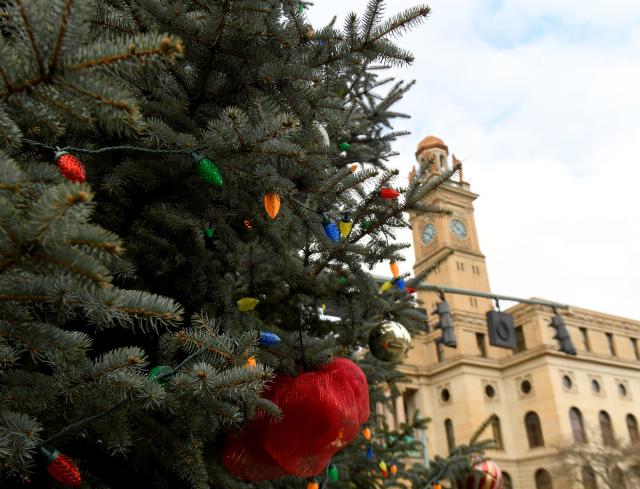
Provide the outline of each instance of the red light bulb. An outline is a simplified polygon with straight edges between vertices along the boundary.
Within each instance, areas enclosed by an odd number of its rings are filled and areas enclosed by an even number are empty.
[[[395,199],[401,194],[392,188],[382,188],[380,191],[380,197],[388,200]]]
[[[86,178],[86,171],[84,166],[80,160],[75,156],[69,153],[62,151],[58,151],[55,156],[55,161],[57,166],[62,174],[67,180],[79,183],[85,182]]]
[[[49,461],[47,469],[51,476],[63,485],[72,486],[80,486],[82,482],[80,471],[73,461],[65,455],[59,453],[59,451],[55,450],[51,452],[41,447],[41,451]]]

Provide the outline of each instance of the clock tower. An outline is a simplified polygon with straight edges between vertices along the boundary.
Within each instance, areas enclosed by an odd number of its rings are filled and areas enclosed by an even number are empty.
[[[463,178],[462,169],[458,179],[443,184],[425,198],[425,204],[450,210],[452,215],[411,215],[410,219],[413,229],[413,239],[416,259],[414,269],[416,274],[435,265],[444,256],[451,253],[426,279],[429,284],[446,286],[485,292],[490,292],[485,257],[480,250],[474,216],[473,202],[479,196],[470,191],[470,186]],[[436,177],[451,168],[449,150],[443,140],[434,136],[428,136],[419,143],[415,155],[420,167],[426,169],[421,178],[428,180]],[[484,315],[492,306],[490,299],[476,298],[461,295],[450,294],[446,297],[454,312],[478,313]],[[432,312],[435,303],[439,301],[437,294],[423,291],[419,297],[427,309]],[[410,180],[416,177],[415,167],[410,176]],[[451,160],[457,161],[452,154]]]

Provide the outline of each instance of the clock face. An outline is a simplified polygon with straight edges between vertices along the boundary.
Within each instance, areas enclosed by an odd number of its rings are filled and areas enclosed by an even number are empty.
[[[450,223],[450,227],[451,231],[456,238],[462,239],[467,236],[467,229],[464,223],[457,219],[453,219]]]
[[[422,233],[422,239],[425,244],[428,244],[434,239],[435,235],[435,228],[433,224],[429,223],[424,226]]]

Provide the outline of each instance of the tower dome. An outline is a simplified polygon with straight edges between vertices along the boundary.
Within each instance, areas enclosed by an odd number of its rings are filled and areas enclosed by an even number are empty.
[[[429,173],[445,173],[449,168],[448,160],[449,158],[449,154],[448,147],[443,140],[430,134],[419,143],[415,154],[416,160],[422,165],[428,165]]]
[[[416,157],[421,153],[426,150],[433,149],[440,149],[446,151],[448,154],[448,148],[442,139],[432,135],[429,135],[421,141],[418,145],[416,153]]]

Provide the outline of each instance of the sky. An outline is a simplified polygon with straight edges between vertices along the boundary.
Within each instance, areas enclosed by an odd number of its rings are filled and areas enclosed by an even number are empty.
[[[473,192],[480,194],[474,205],[481,249],[486,257],[492,293],[521,297],[538,297],[640,321],[640,171],[640,4],[638,0],[435,0],[426,3],[433,9],[425,24],[396,41],[416,55],[414,65],[393,71],[398,79],[417,80],[417,84],[396,107],[412,117],[395,128],[413,132],[396,142],[395,149],[401,154],[389,162],[406,176],[413,165],[416,144],[430,133],[441,138],[464,164],[464,174]],[[314,27],[325,25],[335,15],[340,27],[349,11],[363,12],[367,0],[317,0],[307,13]],[[411,0],[387,0],[386,16],[418,3]],[[411,271],[415,257],[411,249],[401,271]]]

